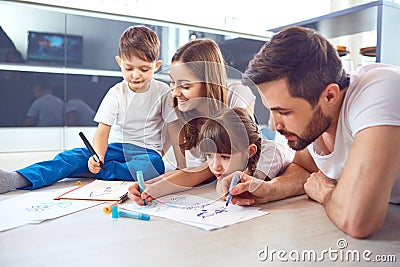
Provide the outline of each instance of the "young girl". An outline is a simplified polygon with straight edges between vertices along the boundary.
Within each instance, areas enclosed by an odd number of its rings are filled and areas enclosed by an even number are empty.
[[[230,181],[226,177],[238,171],[262,180],[269,180],[280,174],[292,162],[294,155],[294,151],[283,144],[269,140],[262,140],[257,127],[248,112],[241,108],[226,108],[216,116],[206,120],[202,126],[199,133],[199,149],[204,156],[207,162],[209,172],[218,179],[217,186],[217,193],[223,199],[226,195],[226,185]],[[154,197],[153,192],[157,193],[154,189],[152,184],[149,184],[147,189],[141,195],[130,189],[131,196],[138,204],[142,204],[144,199],[151,201]],[[175,187],[175,190],[183,189],[183,187]]]

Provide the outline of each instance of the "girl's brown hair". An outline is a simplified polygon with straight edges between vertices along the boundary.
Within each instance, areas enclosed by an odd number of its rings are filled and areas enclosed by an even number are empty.
[[[261,149],[261,137],[259,133],[258,128],[247,111],[245,109],[236,107],[231,109],[229,108],[224,110],[219,114],[209,119],[202,125],[199,136],[199,148],[202,153],[212,152],[221,154],[248,153],[248,149],[251,144],[256,145],[257,149],[256,153],[251,157],[249,159],[247,163],[247,173],[250,175],[254,175],[260,157]]]

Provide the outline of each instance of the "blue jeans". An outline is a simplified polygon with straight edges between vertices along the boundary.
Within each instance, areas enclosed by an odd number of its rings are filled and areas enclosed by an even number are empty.
[[[148,180],[163,174],[165,171],[164,163],[160,154],[153,150],[140,147],[136,145],[123,143],[113,143],[108,146],[104,161],[104,168],[97,174],[93,175],[94,178],[105,180],[111,180],[115,179],[120,180],[136,181],[136,171],[142,170],[144,179]],[[72,177],[89,172],[87,165],[88,160],[91,155],[87,148],[76,148],[64,151],[55,156],[53,160],[40,162],[16,171],[32,182],[32,186],[23,188],[24,189],[34,189],[50,185],[64,178]]]

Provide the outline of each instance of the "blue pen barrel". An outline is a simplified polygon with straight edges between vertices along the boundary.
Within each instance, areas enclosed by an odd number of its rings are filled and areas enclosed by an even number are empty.
[[[232,189],[238,182],[240,178],[239,174],[235,173],[232,178],[229,189],[228,196],[227,195],[225,206],[227,207],[232,198],[232,196],[230,192]]]
[[[118,206],[113,206],[112,209],[112,218],[126,217],[131,218],[142,220],[150,220],[150,216],[148,214],[144,214],[140,213],[126,211],[118,210]]]
[[[123,211],[119,211],[119,216],[122,217],[126,217],[138,219],[143,220],[150,220],[150,216],[147,214],[138,213],[132,212]]]
[[[141,193],[143,192],[145,187],[144,184],[144,180],[142,171],[137,171],[136,173],[137,179],[139,186],[139,188]],[[145,207],[147,204],[147,203],[145,199],[143,201]]]

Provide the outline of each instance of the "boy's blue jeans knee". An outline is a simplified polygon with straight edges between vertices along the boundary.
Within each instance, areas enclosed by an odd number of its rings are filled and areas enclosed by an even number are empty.
[[[136,171],[141,170],[146,181],[165,173],[165,167],[161,155],[155,151],[131,144],[113,143],[108,146],[104,161],[104,168],[97,174],[93,176],[98,179],[109,180],[127,180],[136,181]],[[24,189],[34,189],[49,185],[64,178],[78,176],[81,174],[89,172],[87,165],[88,160],[91,155],[87,148],[76,148],[75,149],[67,150],[60,153],[52,160],[37,163],[16,171],[32,182],[32,186]]]

